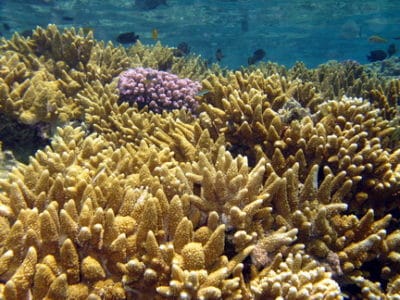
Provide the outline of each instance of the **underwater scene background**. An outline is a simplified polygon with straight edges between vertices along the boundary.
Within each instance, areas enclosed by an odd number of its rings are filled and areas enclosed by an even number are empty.
[[[174,1],[170,0],[84,1],[0,1],[0,280],[0,299],[14,300],[29,299],[182,299],[258,299],[400,299],[400,67],[398,53],[399,1]]]
[[[57,24],[61,28],[73,26],[93,29],[95,38],[115,42],[118,35],[125,32],[135,32],[144,44],[154,44],[158,39],[163,45],[176,46],[183,42],[187,43],[193,52],[210,61],[216,61],[215,53],[218,48],[222,50],[224,56],[219,63],[230,68],[247,65],[248,59],[256,49],[263,49],[266,53],[264,60],[269,60],[289,66],[301,59],[309,68],[330,60],[345,60],[352,59],[366,64],[369,51],[380,49],[387,50],[388,46],[393,43],[398,47],[400,9],[397,1],[300,1],[268,1],[230,0],[208,1],[192,0],[178,1],[168,0],[136,1],[132,0],[112,1],[85,1],[81,0],[65,1],[48,0],[44,1],[0,1],[0,15],[3,26],[0,30],[7,38],[15,31],[22,32],[52,23]],[[372,36],[379,36],[386,40],[386,44],[368,40]],[[154,28],[159,32],[155,39],[152,33]]]

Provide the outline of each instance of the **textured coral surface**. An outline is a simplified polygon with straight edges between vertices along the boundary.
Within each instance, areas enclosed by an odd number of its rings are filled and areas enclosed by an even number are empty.
[[[6,151],[1,156],[0,197],[0,298],[7,299],[400,299],[400,231],[399,227],[400,163],[400,122],[396,108],[399,80],[388,81],[362,72],[362,67],[349,63],[339,66],[330,64],[310,71],[300,64],[289,70],[272,64],[234,72],[208,66],[198,57],[175,57],[173,49],[161,46],[147,47],[139,43],[127,49],[95,41],[91,35],[73,29],[61,31],[51,25],[46,29],[38,28],[29,39],[16,36],[0,45],[1,60],[0,85],[1,140],[4,146],[9,139],[4,128],[13,128],[22,123],[31,128],[41,128],[50,143],[33,154],[24,164],[17,161]],[[193,81],[201,81],[203,93],[192,95],[198,104],[195,115],[189,110],[158,107],[157,113],[145,105],[135,105],[122,101],[118,83],[121,72],[130,68],[147,68]],[[144,84],[153,79],[145,76]]]
[[[201,83],[185,78],[181,78],[171,73],[150,68],[143,68],[139,67],[125,71],[119,76],[118,88],[121,100],[137,104],[140,109],[146,106],[151,110],[158,113],[174,109],[186,109],[193,112],[197,109],[197,102],[195,98],[201,87]]]

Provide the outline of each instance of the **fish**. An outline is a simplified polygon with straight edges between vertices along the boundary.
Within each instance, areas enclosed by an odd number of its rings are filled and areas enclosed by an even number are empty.
[[[369,37],[368,40],[369,42],[374,43],[386,43],[387,41],[388,40],[380,36],[376,35],[373,35]]]
[[[397,52],[397,48],[395,44],[394,45],[393,43],[389,45],[387,51],[389,57],[390,57],[396,53]]]
[[[158,30],[155,28],[153,28],[152,31],[152,39],[156,41],[157,39],[158,41]]]
[[[161,5],[168,5],[166,0],[136,0],[135,2],[135,6],[140,9],[145,10],[151,10],[156,8]]]
[[[205,89],[201,89],[203,90],[198,91],[195,96],[199,96],[200,97],[205,95],[211,92],[209,91],[211,90]]]
[[[173,49],[173,52],[176,57],[181,57],[189,54],[190,53],[190,49],[189,45],[185,42],[180,42],[182,43],[179,43],[176,49]]]
[[[67,21],[74,21],[74,18],[69,16],[64,16],[63,15],[62,20]]]
[[[383,50],[374,50],[369,52],[371,53],[368,55],[367,56],[368,61],[370,62],[374,62],[383,60],[387,57],[387,53]]]
[[[215,53],[215,57],[218,62],[220,62],[225,56],[220,48],[218,48]]]
[[[9,24],[8,23],[4,23],[2,24],[4,29],[7,31],[9,31],[11,28]]]
[[[248,64],[251,65],[256,63],[260,61],[265,57],[266,53],[262,48],[255,50],[252,56],[248,58]]]
[[[134,43],[139,39],[139,35],[136,35],[135,32],[126,32],[118,35],[116,39],[118,43],[125,44]]]

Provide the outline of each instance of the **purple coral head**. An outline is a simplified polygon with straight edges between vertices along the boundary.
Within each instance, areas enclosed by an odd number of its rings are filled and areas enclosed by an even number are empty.
[[[126,70],[119,75],[118,89],[120,94],[120,101],[126,101],[130,103],[136,103],[140,109],[146,106],[152,111],[158,113],[175,109],[185,109],[193,113],[197,110],[198,103],[195,97],[201,89],[201,85],[198,81],[193,81],[187,78],[180,78],[176,75],[168,72],[156,70],[151,68],[138,67]]]

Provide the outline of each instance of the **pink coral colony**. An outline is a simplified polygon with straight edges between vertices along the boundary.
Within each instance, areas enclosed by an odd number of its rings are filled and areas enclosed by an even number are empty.
[[[140,109],[147,105],[150,110],[159,114],[164,110],[169,111],[175,109],[186,109],[193,113],[197,109],[198,103],[195,98],[201,88],[201,84],[197,81],[193,81],[187,78],[180,78],[176,75],[168,72],[156,70],[151,68],[138,67],[129,69],[120,74],[118,86],[121,101],[126,101],[130,103],[136,103]]]

